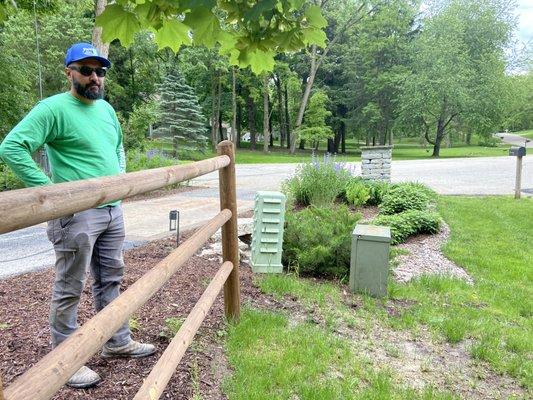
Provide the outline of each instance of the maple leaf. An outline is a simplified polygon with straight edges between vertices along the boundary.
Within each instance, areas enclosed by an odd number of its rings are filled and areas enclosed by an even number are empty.
[[[164,20],[161,28],[155,32],[155,40],[157,44],[160,49],[167,47],[171,48],[174,52],[178,51],[182,44],[191,44],[191,39],[189,33],[190,28],[186,25],[178,20]]]
[[[191,28],[193,35],[193,40],[195,44],[202,44],[209,48],[214,46],[221,31],[220,24],[216,16],[208,9],[204,7],[199,7],[194,9],[186,15],[184,22],[187,25]]]
[[[137,17],[134,13],[127,11],[121,6],[118,4],[113,4],[107,6],[101,15],[96,18],[96,25],[102,27],[102,37],[103,41],[109,43],[115,39],[119,39],[123,46],[129,46],[133,41],[135,33],[141,30],[141,25]]]
[[[313,5],[309,7],[308,7],[305,13],[306,18],[310,25],[317,28],[325,28],[328,24],[326,19],[322,16],[321,12],[320,7],[316,6],[317,5]]]

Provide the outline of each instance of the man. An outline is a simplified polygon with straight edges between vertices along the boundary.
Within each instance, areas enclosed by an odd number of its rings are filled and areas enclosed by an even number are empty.
[[[110,61],[100,56],[96,48],[87,43],[77,43],[68,49],[65,59],[65,73],[71,85],[70,91],[53,96],[39,102],[29,113],[7,136],[0,146],[0,156],[29,187],[125,173],[125,160],[120,126],[112,106],[103,99],[105,73],[111,65]],[[100,310],[118,296],[124,268],[122,250],[125,233],[120,202],[115,202],[48,222],[47,236],[54,245],[56,257],[55,269],[56,273],[50,309],[50,323],[53,348],[57,346],[77,329],[77,308],[89,268],[93,279],[92,290],[96,311]],[[142,344],[131,339],[127,321],[103,347],[102,357],[142,357],[152,355],[156,348],[150,344]],[[84,365],[70,379],[67,384],[72,387],[83,388],[94,386],[100,381],[99,375]],[[30,155],[45,143],[50,162],[52,175],[51,181],[38,167]]]

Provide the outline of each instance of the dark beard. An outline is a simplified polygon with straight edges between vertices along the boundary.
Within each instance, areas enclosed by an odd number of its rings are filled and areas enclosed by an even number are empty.
[[[79,95],[84,97],[90,100],[95,100],[102,99],[104,94],[104,91],[102,87],[98,88],[98,91],[94,91],[90,90],[92,86],[97,86],[93,84],[91,84],[83,85],[77,81],[73,79],[73,84],[76,91]]]

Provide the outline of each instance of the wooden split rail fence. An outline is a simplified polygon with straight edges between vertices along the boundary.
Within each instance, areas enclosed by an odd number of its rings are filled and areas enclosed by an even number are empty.
[[[223,263],[197,303],[134,397],[135,400],[159,399],[177,366],[223,286],[226,318],[238,321],[240,309],[239,266],[234,148],[230,141],[223,141],[217,146],[218,157],[180,166],[175,166],[113,176],[12,191],[0,194],[0,234],[9,232],[117,200],[143,193],[219,170],[220,204],[221,212],[132,285],[111,303],[78,329],[71,336],[3,390],[0,376],[0,400],[42,400],[51,398],[67,381],[70,377],[96,353],[121,325],[170,279],[179,269],[218,229],[222,227]]]

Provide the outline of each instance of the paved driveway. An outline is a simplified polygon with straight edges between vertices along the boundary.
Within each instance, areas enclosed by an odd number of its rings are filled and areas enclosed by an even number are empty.
[[[491,157],[483,158],[394,161],[392,167],[392,178],[394,182],[405,181],[417,181],[425,183],[441,194],[468,195],[479,195],[510,194],[514,193],[515,166],[516,162],[515,157]],[[212,217],[218,211],[218,171],[192,180],[192,185],[205,188],[152,200],[124,203],[127,238],[127,246],[131,247],[145,241],[168,235],[168,212],[172,209],[180,209],[182,229],[194,227]],[[53,251],[45,236],[45,223],[0,236],[0,279],[12,275],[41,269],[53,265],[54,259]],[[240,211],[251,209],[253,205],[253,195],[258,190],[279,190],[281,182],[292,175],[296,169],[296,164],[256,164],[256,165],[237,165],[238,205]],[[533,156],[529,155],[523,158],[523,188],[533,188]],[[359,175],[360,163],[351,163],[351,168]]]

